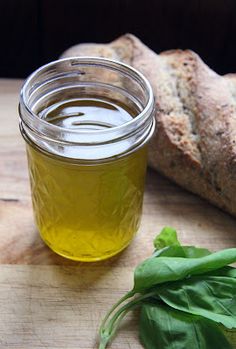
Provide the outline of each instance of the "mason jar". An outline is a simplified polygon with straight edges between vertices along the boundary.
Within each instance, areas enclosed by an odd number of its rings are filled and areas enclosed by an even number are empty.
[[[152,89],[146,78],[140,73],[126,64],[107,59],[86,57],[74,57],[54,61],[36,70],[25,82],[21,90],[19,107],[20,121],[20,129],[26,143],[33,208],[37,227],[44,242],[55,252],[70,259],[81,261],[95,261],[108,258],[123,250],[131,241],[138,229],[141,215],[147,158],[147,143],[153,133],[155,125],[154,116],[154,101]]]

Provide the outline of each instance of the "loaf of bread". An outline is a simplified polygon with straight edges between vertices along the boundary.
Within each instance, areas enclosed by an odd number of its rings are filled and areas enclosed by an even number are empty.
[[[156,132],[150,144],[149,153],[149,165],[188,190],[199,195],[229,213],[236,215],[236,78],[234,74],[223,76],[218,75],[205,64],[196,53],[189,50],[174,50],[163,52],[158,55],[151,50],[133,35],[127,34],[108,44],[81,44],[66,50],[62,57],[89,55],[111,58],[127,63],[142,72],[148,79],[152,85],[156,100],[157,107],[156,116],[157,123]]]

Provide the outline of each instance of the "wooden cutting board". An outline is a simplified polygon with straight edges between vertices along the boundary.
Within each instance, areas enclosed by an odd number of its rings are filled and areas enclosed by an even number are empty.
[[[27,167],[24,144],[18,129],[18,115],[17,108],[19,91],[22,81],[1,79],[0,84],[0,206],[0,348],[29,349],[57,349],[61,348],[76,349],[92,349],[97,348],[96,338],[99,324],[102,318],[111,305],[132,286],[132,272],[136,264],[152,253],[152,238],[166,225],[171,225],[178,230],[183,243],[204,246],[214,250],[236,246],[236,220],[197,197],[183,190],[152,171],[148,171],[141,228],[131,245],[120,255],[104,262],[89,264],[76,263],[62,258],[49,250],[40,239],[33,222]],[[142,349],[137,337],[138,313],[134,313],[125,320],[119,333],[111,347],[115,349]]]

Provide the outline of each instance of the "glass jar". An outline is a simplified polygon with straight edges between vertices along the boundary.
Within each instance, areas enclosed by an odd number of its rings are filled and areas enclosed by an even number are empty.
[[[147,158],[147,142],[153,133],[155,125],[153,113],[154,107],[154,100],[151,86],[144,76],[134,69],[124,64],[107,59],[86,57],[62,59],[48,64],[38,69],[26,80],[21,91],[19,108],[20,118],[20,129],[26,143],[34,213],[37,227],[44,242],[55,252],[70,259],[81,261],[95,261],[105,259],[118,253],[128,245],[139,227],[142,205]]]

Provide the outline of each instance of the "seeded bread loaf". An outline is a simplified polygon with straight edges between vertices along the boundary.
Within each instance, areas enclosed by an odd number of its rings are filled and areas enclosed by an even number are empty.
[[[211,70],[200,58],[197,54],[191,51],[174,50],[163,52],[158,55],[142,44],[140,40],[132,35],[127,34],[109,44],[83,44],[72,47],[64,53],[62,57],[87,55],[111,58],[125,62],[142,72],[149,80],[153,88],[156,99],[157,109],[156,115],[157,125],[156,132],[150,144],[149,153],[149,165],[183,187],[197,194],[230,213],[236,216],[236,81],[235,74],[220,76]]]

